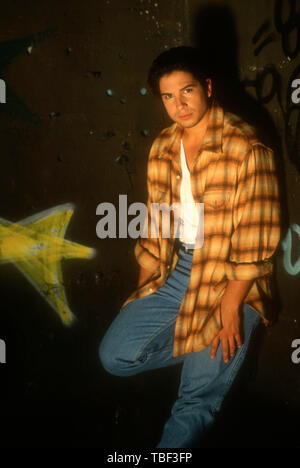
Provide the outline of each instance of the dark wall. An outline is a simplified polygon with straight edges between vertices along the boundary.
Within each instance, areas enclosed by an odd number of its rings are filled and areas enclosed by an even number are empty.
[[[291,346],[292,342],[300,336],[300,321],[298,312],[300,271],[299,257],[300,247],[300,213],[299,209],[300,191],[299,179],[300,161],[300,104],[292,102],[292,82],[300,76],[300,2],[272,0],[241,2],[231,0],[220,2],[200,2],[195,0],[189,3],[189,15],[191,27],[191,41],[202,49],[203,59],[211,68],[215,77],[221,102],[231,111],[237,112],[257,126],[263,140],[274,149],[275,153],[281,193],[282,223],[282,235],[275,262],[275,289],[274,294],[275,304],[278,314],[278,320],[273,327],[266,330],[256,378],[255,391],[264,401],[281,405],[292,412],[299,409],[298,391],[300,374],[298,365],[292,361],[291,356],[295,349]]]
[[[99,239],[96,234],[96,206],[104,201],[118,205],[120,194],[126,194],[129,203],[146,200],[146,163],[152,139],[170,122],[148,90],[143,94],[149,65],[158,53],[174,45],[195,44],[202,48],[203,58],[211,66],[221,102],[229,110],[238,112],[258,126],[264,139],[274,148],[279,174],[283,210],[282,237],[276,261],[276,297],[279,314],[277,323],[266,331],[260,342],[258,369],[249,384],[228,407],[227,419],[219,425],[207,445],[241,447],[296,446],[296,418],[299,413],[300,365],[292,362],[292,341],[300,337],[298,310],[299,294],[299,183],[300,156],[299,135],[299,108],[291,100],[291,81],[299,76],[300,2],[267,0],[205,2],[193,0],[157,0],[15,1],[2,5],[0,20],[0,77],[6,83],[6,103],[0,103],[1,172],[0,187],[0,284],[1,292],[0,337],[6,344],[6,364],[0,364],[1,392],[3,419],[0,445],[43,447],[155,447],[175,397],[180,376],[180,368],[162,369],[128,378],[114,377],[104,371],[98,359],[98,344],[122,303],[136,286],[137,266],[133,254],[134,239]]]

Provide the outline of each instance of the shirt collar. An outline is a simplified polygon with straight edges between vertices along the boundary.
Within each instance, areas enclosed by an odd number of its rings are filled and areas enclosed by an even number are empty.
[[[215,152],[222,152],[222,142],[223,132],[224,116],[224,112],[222,108],[215,99],[211,108],[206,132],[203,141],[201,149],[204,149],[208,151]]]

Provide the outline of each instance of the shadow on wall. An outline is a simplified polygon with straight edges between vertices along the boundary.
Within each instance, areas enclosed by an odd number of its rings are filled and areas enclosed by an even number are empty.
[[[234,16],[228,7],[220,5],[202,7],[197,13],[195,18],[192,41],[199,51],[199,59],[212,78],[214,83],[216,95],[221,106],[228,111],[238,115],[256,128],[260,140],[274,150],[278,177],[280,188],[280,199],[282,215],[281,224],[281,238],[285,234],[289,226],[289,218],[286,194],[285,173],[283,158],[283,148],[282,139],[269,113],[263,106],[263,99],[259,101],[255,99],[246,92],[245,87],[248,83],[242,83],[239,78],[238,53],[238,41]],[[275,270],[274,279],[273,304],[265,304],[269,307],[276,310],[276,316],[280,312],[282,305],[278,294],[277,275]],[[280,76],[276,75],[278,92],[280,92],[281,86]]]

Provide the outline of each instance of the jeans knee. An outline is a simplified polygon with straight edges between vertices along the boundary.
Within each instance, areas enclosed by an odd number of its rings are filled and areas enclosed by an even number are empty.
[[[136,373],[133,368],[131,370],[130,361],[126,360],[125,355],[121,358],[119,357],[120,351],[117,346],[113,345],[108,341],[103,339],[99,347],[98,353],[100,361],[104,369],[111,374],[117,376],[128,376],[133,375]]]
[[[102,365],[104,369],[108,372],[112,374],[117,375],[116,372],[117,371],[116,366],[115,348],[111,346],[103,339],[100,344],[98,352],[99,358]]]

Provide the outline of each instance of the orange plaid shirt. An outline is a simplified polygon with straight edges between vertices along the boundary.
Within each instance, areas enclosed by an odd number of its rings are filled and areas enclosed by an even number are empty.
[[[173,357],[198,351],[208,346],[222,327],[220,308],[220,302],[225,291],[228,280],[255,280],[244,301],[258,311],[266,326],[272,322],[272,313],[265,305],[264,296],[271,299],[271,287],[270,280],[273,269],[272,259],[280,239],[280,217],[279,194],[273,151],[257,139],[254,129],[237,116],[226,112],[215,101],[210,112],[207,130],[198,157],[194,160],[191,172],[191,187],[195,202],[204,203],[204,242],[201,248],[194,250],[189,283],[177,317],[174,340]],[[175,123],[162,131],[152,144],[148,160],[147,184],[148,188],[148,221],[150,227],[151,203],[180,203],[181,166],[180,161],[180,144],[183,128]],[[153,273],[147,283],[136,289],[122,305],[121,310],[132,300],[151,294],[161,287],[175,267],[178,259],[174,246],[175,238],[171,231],[170,238],[151,237],[151,228],[147,238],[140,237],[136,243],[134,253],[139,264]]]

